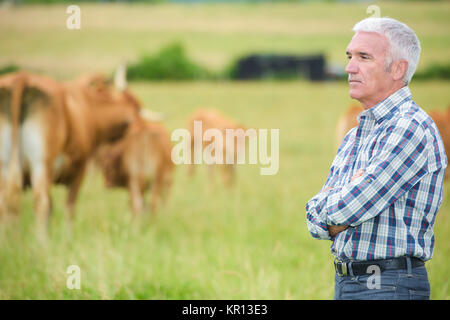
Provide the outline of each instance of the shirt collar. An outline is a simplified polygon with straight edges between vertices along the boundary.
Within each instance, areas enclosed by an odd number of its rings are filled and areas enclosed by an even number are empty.
[[[397,111],[402,103],[412,98],[412,95],[408,86],[405,86],[395,92],[385,99],[374,106],[368,110],[374,117],[376,122],[380,122],[392,113]]]

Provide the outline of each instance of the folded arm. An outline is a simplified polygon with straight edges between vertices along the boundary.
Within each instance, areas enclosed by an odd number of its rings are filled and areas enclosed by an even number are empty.
[[[393,203],[419,181],[428,171],[426,137],[423,129],[415,120],[400,119],[396,124],[388,127],[378,142],[382,147],[380,152],[372,157],[364,171],[347,184],[341,187],[322,190],[319,194],[308,202],[306,207],[308,220],[312,218],[308,225],[314,224],[310,231],[314,237],[322,239],[330,238],[331,234],[326,226],[348,226],[353,227],[375,217]],[[326,227],[327,237],[318,237],[317,228],[321,228],[324,235]]]

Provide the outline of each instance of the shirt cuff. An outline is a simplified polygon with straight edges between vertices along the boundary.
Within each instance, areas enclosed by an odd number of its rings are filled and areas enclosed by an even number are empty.
[[[307,226],[309,231],[314,238],[330,240],[331,238],[329,234],[326,221],[327,221],[326,201],[329,191],[320,191],[315,197],[308,201],[305,208],[307,215]]]

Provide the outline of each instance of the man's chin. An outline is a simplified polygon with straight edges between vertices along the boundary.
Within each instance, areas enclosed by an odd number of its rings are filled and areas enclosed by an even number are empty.
[[[360,93],[356,90],[354,89],[350,89],[349,92],[349,94],[352,99],[356,99],[357,100],[361,97]]]

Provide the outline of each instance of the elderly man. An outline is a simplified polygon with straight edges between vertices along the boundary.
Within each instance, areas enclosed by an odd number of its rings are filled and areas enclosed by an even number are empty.
[[[408,85],[415,71],[420,56],[420,43],[414,32],[404,24],[391,18],[367,18],[356,24],[353,29],[355,33],[346,51],[348,62],[347,68],[350,96],[361,103],[365,110],[358,115],[359,126],[348,132],[343,141],[331,166],[329,175],[321,191],[306,204],[308,229],[314,238],[332,240],[331,252],[335,257],[335,299],[429,299],[430,289],[424,262],[432,258],[434,242],[433,226],[443,198],[443,181],[447,160],[441,138],[433,121],[413,100]]]

